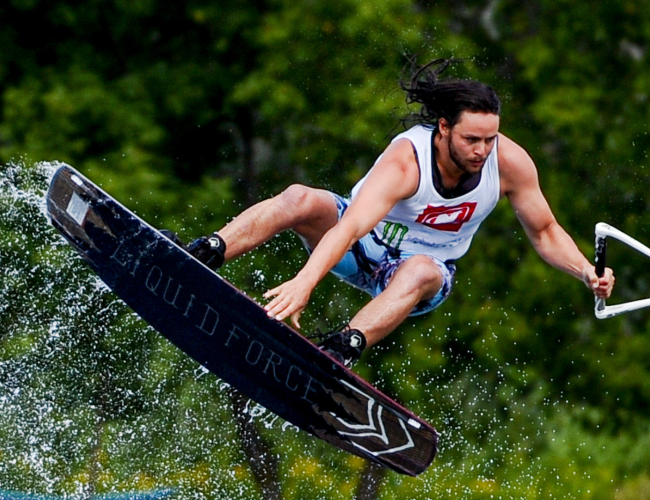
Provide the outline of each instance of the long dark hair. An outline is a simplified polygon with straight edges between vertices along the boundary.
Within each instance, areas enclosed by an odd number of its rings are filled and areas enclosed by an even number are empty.
[[[450,65],[462,62],[458,59],[437,59],[418,67],[412,60],[411,67],[411,76],[407,83],[403,79],[400,83],[402,89],[406,92],[406,100],[408,104],[422,104],[421,109],[418,114],[410,115],[404,121],[414,120],[418,123],[432,126],[437,124],[439,119],[444,118],[452,128],[457,123],[463,111],[500,114],[500,100],[492,87],[478,81],[447,78],[441,79],[440,76]]]

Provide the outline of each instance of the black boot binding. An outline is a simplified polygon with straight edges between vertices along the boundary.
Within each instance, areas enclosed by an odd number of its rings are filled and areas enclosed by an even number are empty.
[[[189,253],[198,260],[213,270],[219,269],[224,264],[226,246],[225,242],[216,232],[208,237],[201,237],[186,245],[180,240],[176,234],[168,230],[160,230],[160,233],[177,245]]]
[[[358,361],[367,344],[365,337],[362,332],[356,329],[352,329],[347,326],[342,329],[337,331],[317,334],[309,338],[315,337],[322,339],[317,345],[321,349],[330,354],[348,368]]]

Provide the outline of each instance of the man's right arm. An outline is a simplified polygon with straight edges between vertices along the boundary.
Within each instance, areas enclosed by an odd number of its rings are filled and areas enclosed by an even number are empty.
[[[340,261],[353,244],[372,230],[392,208],[398,202],[415,194],[419,184],[419,170],[412,144],[409,140],[403,139],[390,145],[368,175],[363,185],[338,223],[325,234],[314,250],[305,266],[293,279],[268,292],[265,297],[275,297],[265,308],[269,315],[279,320],[291,316],[295,325],[299,327],[298,320],[308,301],[310,294],[323,277]]]

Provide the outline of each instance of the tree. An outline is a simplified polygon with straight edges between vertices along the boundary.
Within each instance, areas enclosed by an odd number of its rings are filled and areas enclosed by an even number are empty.
[[[586,5],[556,0],[526,2],[467,0],[448,5],[392,0],[377,2],[204,2],[84,2],[73,8],[62,2],[11,1],[0,6],[4,24],[0,32],[0,158],[58,159],[71,162],[152,223],[178,230],[187,238],[216,229],[243,207],[296,181],[345,192],[365,173],[407,112],[397,85],[408,55],[417,54],[420,61],[452,55],[467,60],[458,76],[478,78],[495,86],[503,101],[502,130],[529,150],[539,168],[541,184],[559,220],[588,255],[592,250],[592,224],[602,219],[642,239],[646,233],[647,135],[647,11],[627,0]],[[598,324],[592,317],[592,299],[580,283],[549,268],[533,252],[509,207],[501,204],[482,228],[468,255],[461,260],[455,292],[439,312],[408,322],[365,358],[357,370],[434,422],[443,434],[443,449],[432,471],[417,483],[389,474],[374,494],[409,497],[582,497],[584,487],[608,499],[615,487],[632,493],[643,488],[648,430],[647,317],[643,312]],[[197,368],[149,334],[138,334],[136,344],[111,333],[125,318],[110,316],[103,295],[88,291],[79,300],[102,313],[107,326],[96,349],[88,343],[82,352],[99,355],[87,368],[88,384],[79,391],[63,384],[77,379],[47,375],[63,367],[41,353],[51,353],[50,332],[36,328],[25,304],[35,299],[25,292],[47,286],[58,274],[34,272],[40,250],[23,255],[8,244],[45,249],[22,228],[20,218],[7,218],[2,240],[10,267],[5,276],[2,357],[10,364],[33,357],[49,368],[35,377],[4,378],[7,391],[32,386],[31,409],[49,398],[36,388],[43,380],[61,382],[62,400],[96,402],[107,394],[106,427],[135,437],[140,425],[156,430],[148,441],[132,438],[127,445],[106,429],[104,445],[114,459],[98,462],[115,473],[111,485],[128,483],[128,463],[152,481],[154,465],[201,495],[255,495],[255,482],[237,445],[222,452],[212,434],[220,432],[236,443],[223,393],[194,373]],[[283,495],[351,497],[364,465],[309,441],[257,425],[279,459]],[[254,296],[299,269],[305,253],[285,234],[259,253],[223,270],[225,276]],[[367,299],[328,278],[318,289],[302,324],[326,328],[351,314]],[[613,245],[610,260],[619,278],[616,301],[650,295],[641,260]],[[124,370],[121,348],[144,354],[149,347],[147,380],[137,380]],[[85,465],[73,460],[71,467],[49,476],[72,485]],[[27,25],[50,36],[47,46],[17,27]],[[92,436],[97,413],[86,411],[82,436]],[[21,469],[19,486],[40,480],[37,472]],[[5,440],[22,425],[15,414],[8,416]],[[129,409],[132,420],[119,420],[114,403]],[[219,479],[210,469],[234,471],[232,481]],[[80,364],[72,352],[66,362]]]

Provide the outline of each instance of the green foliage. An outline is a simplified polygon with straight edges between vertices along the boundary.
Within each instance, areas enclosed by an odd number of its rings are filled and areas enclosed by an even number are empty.
[[[403,0],[294,2],[279,0],[240,2],[85,1],[73,6],[61,1],[13,0],[0,5],[0,161],[5,162],[0,180],[1,227],[0,342],[0,485],[29,491],[79,492],[92,482],[99,491],[146,489],[178,484],[185,498],[262,498],[236,439],[227,397],[217,382],[129,314],[93,277],[46,224],[37,206],[47,175],[32,162],[58,160],[73,164],[154,225],[174,229],[186,239],[217,229],[249,204],[297,181],[346,192],[368,169],[408,113],[398,83],[410,54],[422,60],[451,55],[467,60],[459,75],[492,83],[503,99],[502,131],[528,149],[538,165],[542,187],[556,215],[588,256],[592,252],[593,224],[603,219],[649,244],[647,149],[650,13],[641,3],[625,0],[591,3],[545,0],[527,2],[470,0],[444,5]],[[505,201],[484,225],[467,256],[460,261],[456,289],[444,307],[425,317],[412,319],[364,358],[357,371],[434,423],[441,433],[441,452],[433,467],[417,480],[388,474],[379,497],[471,499],[504,498],[650,498],[647,443],[650,438],[648,316],[644,311],[600,323],[592,317],[593,300],[582,284],[548,267],[535,254]],[[257,407],[257,422],[280,458],[285,498],[352,498],[363,470],[363,462],[288,429]],[[255,297],[296,272],[307,257],[294,237],[282,234],[261,251],[225,268],[224,275]],[[332,327],[354,314],[367,298],[328,277],[317,289],[303,321],[306,329]],[[645,258],[613,243],[608,258],[619,279],[613,302],[650,296]]]

